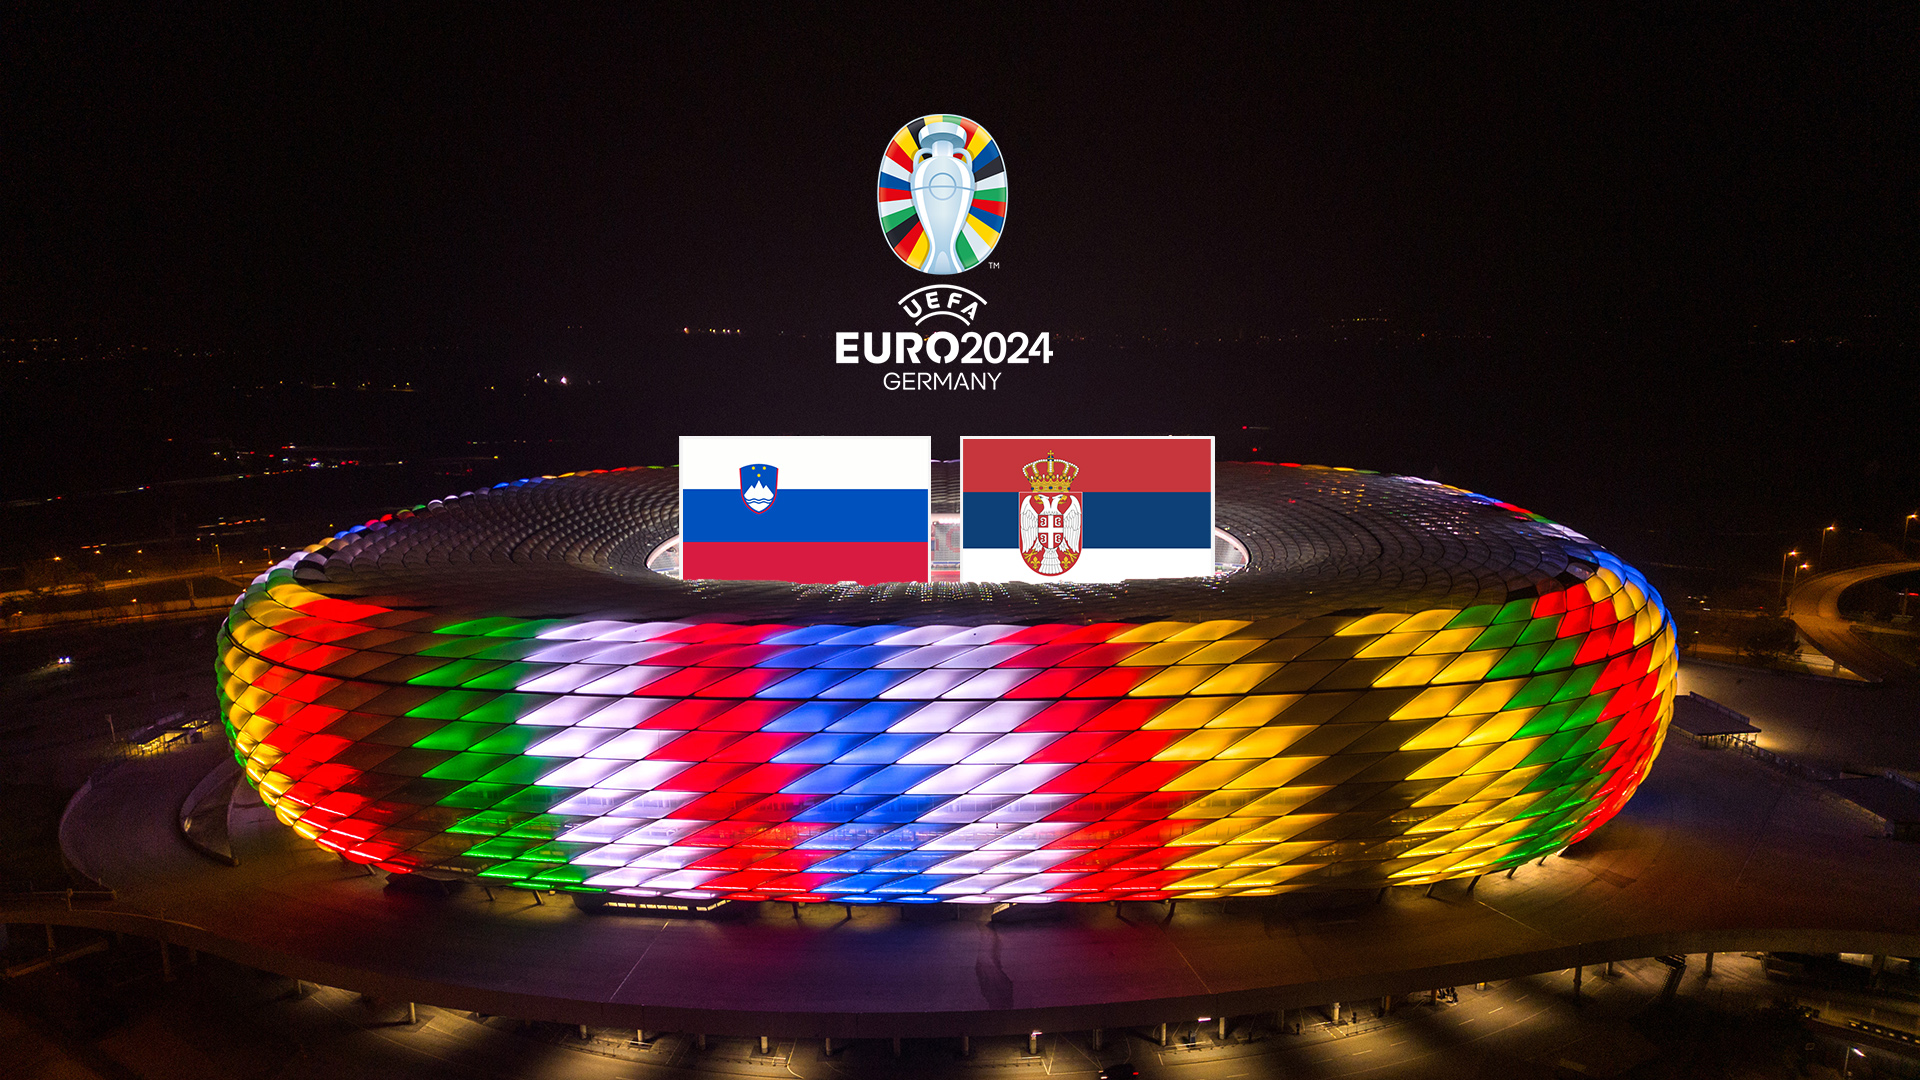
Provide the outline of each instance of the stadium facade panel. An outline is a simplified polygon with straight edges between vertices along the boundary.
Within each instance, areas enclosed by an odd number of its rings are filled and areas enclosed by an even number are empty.
[[[1506,503],[1414,478],[1293,465],[1221,464],[1217,524],[1247,550],[1247,567],[1226,577],[1104,585],[911,583],[866,587],[670,580],[644,567],[675,532],[676,471],[642,468],[533,479],[426,504],[338,534],[276,565],[239,598],[219,638],[216,671],[229,739],[251,785],[287,826],[346,859],[398,872],[446,872],[503,884],[649,897],[857,902],[1029,902],[1221,897],[1426,883],[1512,867],[1580,840],[1615,814],[1648,772],[1671,716],[1676,660],[1671,619],[1642,575],[1577,533]],[[951,463],[936,465],[935,514],[958,509]]]

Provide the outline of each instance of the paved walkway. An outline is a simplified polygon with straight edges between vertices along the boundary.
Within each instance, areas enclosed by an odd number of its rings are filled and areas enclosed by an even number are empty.
[[[78,1080],[85,1077],[273,1076],[279,1080],[548,1080],[737,1080],[783,1077],[811,1080],[973,1080],[1040,1075],[1093,1080],[1099,1068],[1127,1061],[1150,1080],[1297,1080],[1301,1077],[1388,1080],[1554,1080],[1572,1075],[1604,1077],[1664,1056],[1667,1074],[1792,1075],[1780,1066],[1779,1025],[1753,1030],[1755,1010],[1799,988],[1764,977],[1758,960],[1723,953],[1709,978],[1696,956],[1683,975],[1654,960],[1621,963],[1611,974],[1592,968],[1577,998],[1564,972],[1458,989],[1458,1003],[1400,1002],[1382,1019],[1371,1002],[1344,1011],[1355,1021],[1333,1028],[1318,1011],[1291,1014],[1283,1033],[1269,1016],[1241,1020],[1222,1043],[1211,1024],[1175,1024],[1167,1046],[1155,1045],[1147,1031],[1107,1031],[1098,1050],[1088,1033],[1043,1034],[1032,1057],[1023,1038],[974,1039],[964,1059],[955,1040],[906,1041],[897,1058],[886,1041],[836,1043],[831,1056],[814,1040],[773,1040],[764,1056],[753,1039],[711,1037],[703,1051],[688,1034],[654,1036],[644,1049],[630,1046],[631,1031],[537,1028],[424,1006],[410,1025],[404,1003],[368,1001],[343,990],[305,987],[205,958],[161,991],[150,945],[128,942],[108,969],[124,980],[101,1022],[74,1029],[47,1020],[64,1016],[63,979],[47,971],[7,984],[14,1000],[0,1003],[0,1037],[12,1053],[10,1080]],[[1839,1024],[1855,1017],[1913,1031],[1912,1004],[1819,989],[1808,1003]],[[1727,1033],[1742,1036],[1737,1048],[1716,1041]]]
[[[1134,1026],[1209,1015],[1240,1016],[1666,953],[1771,949],[1920,953],[1920,847],[1874,838],[1872,822],[1749,759],[1672,739],[1640,794],[1614,822],[1569,854],[1503,877],[1391,895],[1183,905],[1170,916],[1163,905],[1061,905],[1036,921],[991,923],[978,908],[949,921],[917,921],[892,908],[763,905],[727,922],[585,915],[565,897],[502,892],[490,903],[477,887],[446,897],[396,890],[300,841],[262,814],[237,815],[232,843],[243,865],[222,867],[189,849],[172,825],[179,803],[223,751],[207,745],[117,767],[74,804],[64,833],[69,858],[120,894],[112,903],[0,900],[0,919],[102,927],[143,934],[327,985],[493,1014],[615,1027],[817,1038],[976,1035]]]

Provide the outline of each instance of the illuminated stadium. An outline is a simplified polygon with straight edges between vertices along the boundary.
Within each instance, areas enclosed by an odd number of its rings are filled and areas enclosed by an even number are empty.
[[[699,906],[721,900],[982,903],[1216,898],[1427,883],[1509,869],[1583,839],[1629,800],[1659,750],[1672,706],[1676,666],[1671,619],[1641,575],[1576,532],[1506,503],[1420,479],[1296,465],[1221,463],[1216,478],[1221,575],[1112,585],[909,583],[862,587],[678,580],[669,574],[678,524],[676,469],[633,469],[530,479],[440,500],[345,531],[282,562],[239,598],[220,637],[216,670],[229,739],[249,782],[283,822],[324,849],[385,870]],[[959,511],[955,467],[934,465],[935,540]]]

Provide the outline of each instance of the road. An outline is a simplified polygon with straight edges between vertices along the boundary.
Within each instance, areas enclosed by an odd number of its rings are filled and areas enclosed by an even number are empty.
[[[1851,587],[1867,581],[1920,570],[1920,562],[1908,561],[1876,564],[1816,575],[1797,584],[1788,598],[1785,614],[1816,647],[1844,666],[1872,681],[1906,685],[1920,682],[1920,673],[1863,641],[1851,631],[1851,623],[1840,615],[1839,602],[1842,593]]]

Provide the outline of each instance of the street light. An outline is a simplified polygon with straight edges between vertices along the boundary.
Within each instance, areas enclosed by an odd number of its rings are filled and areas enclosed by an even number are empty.
[[[1824,528],[1821,533],[1820,538],[1819,554],[1817,560],[1822,566],[1826,565],[1824,557],[1825,546],[1827,541],[1828,535],[1836,531],[1838,525],[1831,525]]]
[[[1801,553],[1797,549],[1793,549],[1783,555],[1780,572],[1780,598],[1784,604],[1787,582],[1787,564],[1790,559],[1799,557]]]
[[[1905,554],[1908,542],[1908,536],[1911,528],[1917,518],[1920,518],[1920,512],[1907,514],[1903,522],[1902,543],[1902,553]]]

